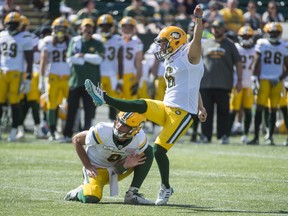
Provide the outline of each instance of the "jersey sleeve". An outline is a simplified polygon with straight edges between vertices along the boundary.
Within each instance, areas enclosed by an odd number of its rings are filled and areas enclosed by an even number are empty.
[[[101,124],[98,123],[97,125],[91,127],[88,132],[86,136],[85,141],[86,146],[98,145],[103,143],[99,135],[99,131],[101,134],[101,128],[102,128]]]
[[[23,37],[25,41],[24,46],[23,44],[23,48],[25,51],[32,50],[34,46],[33,41],[33,40],[30,34],[25,34]]]
[[[136,153],[136,154],[140,154],[143,153],[148,146],[149,145],[147,137],[143,130],[141,129],[139,133],[136,135],[138,143],[139,143],[137,152]]]

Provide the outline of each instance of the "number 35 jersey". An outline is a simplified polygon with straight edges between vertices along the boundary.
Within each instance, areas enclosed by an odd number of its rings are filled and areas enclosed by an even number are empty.
[[[257,43],[255,48],[257,52],[261,54],[261,70],[260,79],[272,79],[279,78],[279,76],[283,73],[284,59],[284,58],[288,56],[288,50],[285,46],[285,45],[281,40],[278,45],[273,45],[266,39],[258,39]]]
[[[7,71],[16,70],[22,72],[23,72],[24,60],[24,51],[32,50],[33,48],[33,41],[30,34],[26,32],[21,32],[13,36],[8,33],[8,31],[2,31],[0,34],[1,59],[1,70],[3,71]]]
[[[63,75],[70,75],[70,68],[67,62],[66,62],[67,42],[65,41],[61,43],[57,43],[53,44],[53,37],[51,36],[46,36],[38,47],[40,51],[44,50],[48,52],[49,59],[48,62],[49,62],[48,67],[46,71],[49,74],[53,74],[62,76]]]
[[[116,165],[120,161],[126,158],[130,155],[137,155],[142,153],[148,147],[148,143],[147,138],[143,130],[142,130],[132,138],[131,142],[127,145],[123,146],[116,145],[113,140],[113,127],[114,123],[109,123],[99,122],[98,124],[90,128],[86,136],[85,145],[86,143],[86,152],[91,163],[98,167],[105,168],[111,167]]]

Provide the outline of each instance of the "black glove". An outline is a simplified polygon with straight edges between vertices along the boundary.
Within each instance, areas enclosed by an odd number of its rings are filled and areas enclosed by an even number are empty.
[[[132,96],[136,95],[138,91],[139,85],[138,83],[134,83],[136,84],[132,85],[130,89],[131,93]]]

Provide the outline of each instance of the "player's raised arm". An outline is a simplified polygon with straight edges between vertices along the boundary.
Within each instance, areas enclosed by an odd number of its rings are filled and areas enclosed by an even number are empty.
[[[197,5],[194,11],[195,21],[194,35],[192,40],[190,43],[190,47],[189,51],[188,56],[190,63],[194,64],[198,64],[200,60],[201,56],[201,41],[203,29],[202,22],[202,18],[203,12],[200,6],[201,5]]]

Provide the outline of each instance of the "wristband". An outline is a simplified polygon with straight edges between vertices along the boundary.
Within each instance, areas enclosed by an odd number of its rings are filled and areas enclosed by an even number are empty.
[[[195,16],[196,19],[202,19],[204,17],[200,16]]]
[[[116,168],[117,173],[122,174],[126,172],[128,170],[126,169],[125,169],[123,165],[125,164],[119,164]]]

